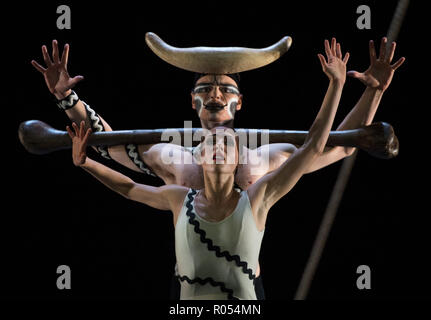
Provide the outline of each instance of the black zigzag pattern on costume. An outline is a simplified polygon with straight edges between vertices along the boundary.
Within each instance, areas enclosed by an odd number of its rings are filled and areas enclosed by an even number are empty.
[[[207,244],[207,248],[211,251],[215,251],[216,257],[225,257],[227,261],[234,261],[238,267],[241,267],[243,272],[248,275],[250,280],[253,280],[253,284],[256,277],[248,266],[247,262],[241,260],[239,255],[232,255],[227,251],[221,252],[221,248],[218,246],[213,244],[213,240],[206,238],[206,232],[200,228],[199,222],[195,220],[195,216],[191,209],[193,208],[192,203],[194,196],[197,192],[197,191],[193,189],[188,195],[188,201],[186,204],[187,209],[187,213],[186,213],[189,218],[189,223],[194,225],[194,231],[200,235],[201,242]]]
[[[212,277],[208,277],[204,279],[198,277],[193,279],[191,279],[187,276],[183,275],[185,276],[176,275],[177,278],[181,281],[186,281],[190,284],[195,284],[197,283],[201,285],[205,285],[209,283],[211,285],[214,287],[220,287],[221,291],[228,294],[228,299],[231,300],[239,300],[239,299],[233,296],[233,290],[228,288],[226,288],[225,283],[215,281]]]
[[[84,104],[87,116],[90,120],[91,128],[93,132],[100,132],[105,131],[105,129],[101,120],[98,114],[92,109],[91,109],[89,105],[83,101],[81,102]],[[111,158],[109,154],[107,146],[96,146],[97,151],[99,152],[101,156],[107,159],[111,160]]]
[[[138,146],[134,144],[129,144],[125,146],[126,150],[126,152],[130,160],[141,170],[146,174],[156,177],[157,177],[145,163],[141,158],[138,151]]]

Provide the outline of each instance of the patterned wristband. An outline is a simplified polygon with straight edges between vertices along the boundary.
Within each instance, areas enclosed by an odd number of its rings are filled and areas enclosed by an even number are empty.
[[[57,106],[62,110],[67,110],[75,106],[79,99],[79,98],[76,93],[72,90],[72,93],[63,99],[59,100],[57,100]]]

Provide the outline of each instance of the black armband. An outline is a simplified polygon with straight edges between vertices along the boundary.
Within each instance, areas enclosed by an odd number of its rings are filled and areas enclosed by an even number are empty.
[[[78,95],[72,90],[71,94],[64,98],[60,100],[57,100],[57,106],[62,110],[67,110],[75,106],[79,99]]]

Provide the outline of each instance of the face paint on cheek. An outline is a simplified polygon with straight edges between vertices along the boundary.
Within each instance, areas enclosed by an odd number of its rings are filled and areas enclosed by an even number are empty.
[[[233,98],[228,101],[227,111],[228,113],[232,120],[234,117],[234,115],[236,111],[236,108],[238,104],[238,98]]]
[[[196,109],[198,113],[199,118],[200,117],[203,109],[203,102],[202,98],[201,98],[197,96],[194,99]]]

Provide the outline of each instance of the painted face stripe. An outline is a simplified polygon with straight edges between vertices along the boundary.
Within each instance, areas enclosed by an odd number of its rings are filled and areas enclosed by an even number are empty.
[[[221,88],[227,89],[233,91],[233,93],[239,95],[240,93],[237,87],[236,87],[232,85],[219,85],[220,89]],[[200,84],[196,86],[194,90],[195,92],[202,89],[210,88],[210,90],[212,89],[213,85],[214,84]]]
[[[198,116],[201,117],[202,109],[203,111],[203,106],[204,102],[202,98],[198,96],[195,96],[195,100],[196,108],[198,112]]]
[[[228,106],[227,111],[229,114],[232,120],[234,118],[235,108],[237,104],[238,100],[237,98],[233,98],[228,101]]]

